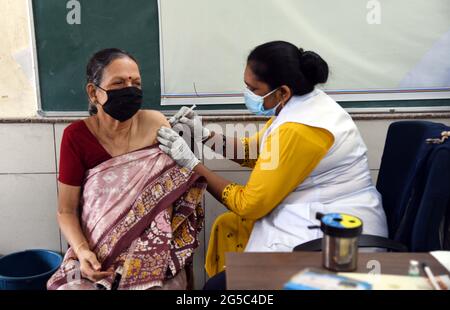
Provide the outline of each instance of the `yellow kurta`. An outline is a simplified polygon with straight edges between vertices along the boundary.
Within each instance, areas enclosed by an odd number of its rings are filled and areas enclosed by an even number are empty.
[[[279,127],[267,137],[261,154],[257,155],[257,161],[249,158],[253,150],[259,150],[259,143],[265,132],[273,122],[273,117],[261,131],[252,137],[242,139],[246,158],[242,166],[253,168],[248,183],[244,186],[233,184],[227,185],[222,194],[222,202],[230,211],[218,217],[212,227],[208,248],[205,267],[209,276],[213,276],[224,269],[226,252],[242,252],[245,248],[250,236],[254,222],[270,213],[275,208],[297,187],[309,176],[335,142],[332,134],[324,129],[312,127],[297,123],[285,123]],[[279,151],[271,152],[272,148]]]

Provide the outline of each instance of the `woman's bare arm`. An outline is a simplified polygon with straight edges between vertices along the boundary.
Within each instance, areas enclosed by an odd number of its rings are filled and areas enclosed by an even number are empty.
[[[84,235],[80,225],[79,208],[81,191],[81,187],[76,187],[63,184],[59,181],[58,186],[59,190],[58,197],[58,208],[57,217],[60,228],[66,239],[71,246],[80,262],[80,268],[84,277],[88,278],[94,282],[109,276],[113,274],[112,270],[101,272],[101,265],[98,261],[95,254],[90,249],[86,238]]]
[[[209,139],[205,141],[205,145],[211,148],[214,152],[224,156],[224,157],[241,165],[245,159],[244,147],[239,138],[233,137],[226,137],[226,140],[224,142],[224,136],[215,132],[211,132],[211,135]]]
[[[59,182],[58,185],[58,210],[57,217],[60,228],[66,239],[75,251],[79,250],[77,247],[81,249],[87,247],[87,241],[81,229],[79,218],[79,205],[80,201],[81,187],[70,186]]]
[[[206,179],[208,185],[207,189],[210,194],[215,197],[218,201],[222,201],[222,194],[224,190],[228,185],[232,183],[232,182],[209,170],[207,167],[202,164],[198,164],[194,169],[196,173],[202,176]]]

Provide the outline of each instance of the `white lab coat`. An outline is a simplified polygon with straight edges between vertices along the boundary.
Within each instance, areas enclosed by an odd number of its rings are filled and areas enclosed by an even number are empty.
[[[320,230],[309,230],[307,226],[320,224],[315,218],[316,212],[329,213],[340,212],[350,214],[361,218],[363,222],[363,233],[383,236],[387,236],[387,225],[380,195],[374,186],[370,174],[367,156],[367,148],[363,141],[357,128],[350,115],[330,97],[321,90],[316,89],[311,93],[304,96],[294,96],[282,110],[263,136],[261,150],[269,134],[284,123],[292,122],[325,129],[332,133],[335,139],[334,144],[312,173],[268,215],[256,222],[245,250],[247,252],[282,252],[291,251],[295,246],[323,236]]]

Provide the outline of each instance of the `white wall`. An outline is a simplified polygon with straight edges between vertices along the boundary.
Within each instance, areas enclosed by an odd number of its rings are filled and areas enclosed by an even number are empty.
[[[33,64],[32,47],[29,23],[29,9],[27,0],[0,0],[0,107],[0,118],[17,117],[31,117],[37,115],[37,100]]]

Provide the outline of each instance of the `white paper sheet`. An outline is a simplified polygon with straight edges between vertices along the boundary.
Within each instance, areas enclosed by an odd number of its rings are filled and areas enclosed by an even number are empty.
[[[437,260],[450,272],[450,251],[434,251],[429,253]]]

